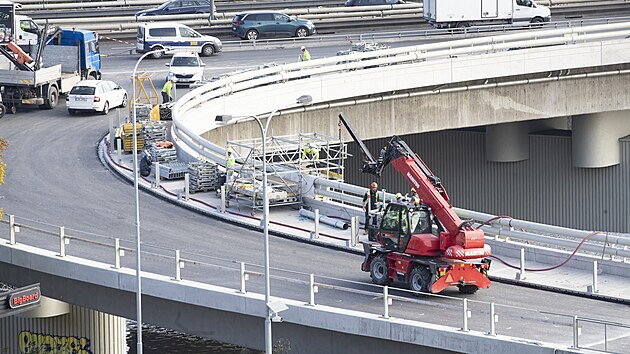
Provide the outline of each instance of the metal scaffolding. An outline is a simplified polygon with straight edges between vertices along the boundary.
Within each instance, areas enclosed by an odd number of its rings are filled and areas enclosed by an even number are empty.
[[[262,209],[262,162],[265,157],[267,172],[269,205],[273,206],[297,204],[302,202],[302,179],[305,174],[320,176],[325,176],[330,179],[343,180],[345,160],[347,156],[347,145],[341,140],[315,133],[301,133],[297,135],[268,137],[266,143],[266,156],[262,156],[262,138],[227,141],[227,146],[235,155],[236,163],[231,178],[229,171],[226,185],[227,199],[246,200],[251,204],[253,215],[256,209]]]

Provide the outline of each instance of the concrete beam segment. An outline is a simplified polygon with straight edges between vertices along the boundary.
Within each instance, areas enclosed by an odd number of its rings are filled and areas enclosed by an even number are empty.
[[[518,122],[514,123],[510,123],[486,126],[485,145],[486,160],[496,162],[515,162],[525,160],[529,158],[529,127],[528,122]]]
[[[586,168],[598,168],[616,165],[620,163],[621,155],[619,142],[619,138],[623,137],[630,134],[630,110],[607,112],[578,115],[573,117],[573,134],[572,147],[573,163],[575,167]]]

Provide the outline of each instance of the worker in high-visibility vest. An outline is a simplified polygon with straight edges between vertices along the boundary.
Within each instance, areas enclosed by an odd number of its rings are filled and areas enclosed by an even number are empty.
[[[363,209],[365,212],[365,225],[364,234],[368,234],[369,218],[369,211],[377,209],[378,199],[378,194],[377,190],[379,185],[374,181],[370,185],[370,190],[366,192],[363,198]]]
[[[235,164],[235,159],[231,148],[227,148],[226,167],[226,182],[227,182],[231,181],[233,175]]]
[[[167,80],[164,85],[161,92],[163,101],[164,104],[172,101],[171,90],[172,90],[173,82],[172,80]]]
[[[301,46],[301,50],[300,61],[309,61],[311,60],[311,56],[309,52],[305,46]]]

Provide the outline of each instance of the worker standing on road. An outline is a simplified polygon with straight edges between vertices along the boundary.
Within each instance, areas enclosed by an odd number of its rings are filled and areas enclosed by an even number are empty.
[[[168,103],[172,101],[171,90],[173,85],[173,81],[171,80],[167,80],[164,85],[161,92],[162,96],[162,99],[164,104]]]
[[[365,212],[365,225],[364,234],[368,234],[369,216],[369,212],[372,210],[376,210],[378,201],[378,192],[377,194],[378,185],[374,180],[370,186],[370,190],[366,192],[363,198],[363,208]]]
[[[305,46],[301,46],[301,50],[300,61],[310,61],[311,57],[309,52],[306,48]]]

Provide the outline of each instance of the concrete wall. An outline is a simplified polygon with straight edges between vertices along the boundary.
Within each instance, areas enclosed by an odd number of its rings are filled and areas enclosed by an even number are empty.
[[[441,179],[454,206],[495,215],[507,215],[519,219],[585,230],[598,230],[630,233],[630,219],[627,214],[630,209],[630,194],[626,185],[630,178],[630,139],[620,139],[621,163],[610,167],[595,169],[576,168],[571,164],[572,142],[569,131],[556,131],[529,135],[529,159],[523,161],[508,163],[487,162],[484,157],[484,146],[485,132],[480,131],[447,131],[403,136],[403,138]],[[380,186],[391,192],[408,192],[411,186],[389,165],[378,182]],[[346,182],[367,187],[374,177],[360,173],[360,158],[356,157],[347,160]],[[376,139],[366,142],[371,151],[378,151],[387,139]],[[348,151],[356,156],[360,156],[355,144],[351,144]]]

